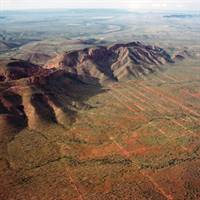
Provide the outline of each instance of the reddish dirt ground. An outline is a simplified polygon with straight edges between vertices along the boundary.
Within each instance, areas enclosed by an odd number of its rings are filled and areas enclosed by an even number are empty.
[[[9,141],[5,159],[0,160],[1,171],[0,196],[2,200],[52,200],[150,200],[200,200],[200,141],[199,137],[200,129],[200,106],[199,102],[200,84],[188,68],[180,64],[164,72],[160,72],[149,76],[146,80],[135,80],[114,84],[108,87],[109,91],[95,96],[88,100],[88,104],[95,105],[92,109],[80,111],[77,120],[69,130],[61,126],[39,127],[34,130],[23,130],[15,137],[13,141]],[[184,75],[183,66],[190,74],[183,79]]]

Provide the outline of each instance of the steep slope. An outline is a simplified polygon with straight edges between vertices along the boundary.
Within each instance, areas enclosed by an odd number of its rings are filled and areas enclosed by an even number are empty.
[[[148,46],[138,42],[133,42],[126,44],[117,44],[110,46],[101,46],[79,50],[71,51],[57,57],[49,62],[44,66],[33,64],[28,61],[12,59],[8,60],[0,61],[0,120],[3,128],[11,125],[20,128],[28,127],[33,129],[47,123],[57,123],[63,126],[67,127],[74,121],[77,112],[80,108],[87,107],[84,103],[85,99],[101,91],[101,83],[106,83],[106,81],[119,81],[131,78],[138,78],[160,69],[161,65],[174,62],[168,53],[161,48],[154,46]],[[178,54],[179,59],[185,58],[183,54]]]
[[[6,62],[6,66],[2,70],[1,77],[3,77],[0,86],[0,122],[2,125],[0,128],[0,132],[3,133],[4,129],[11,127],[20,128],[28,127],[33,129],[37,126],[41,126],[47,123],[57,123],[67,128],[75,119],[77,110],[88,107],[84,104],[84,100],[100,91],[100,87],[96,84],[95,86],[84,84],[79,77],[70,74],[63,70],[44,69],[38,66],[25,61],[15,60],[10,62]]]
[[[55,68],[64,69],[69,72],[75,74],[82,75],[87,81],[87,78],[92,77],[98,78],[100,82],[107,80],[118,80],[118,81],[129,78],[134,77],[138,78],[149,73],[156,71],[162,65],[166,63],[173,63],[173,61],[169,54],[163,49],[155,46],[145,45],[139,42],[134,42],[126,44],[116,44],[108,47],[104,46],[93,47],[91,48],[86,48],[82,50],[71,51],[59,56],[49,61],[45,66],[46,69]]]
[[[7,59],[9,60],[0,60],[0,81],[4,81],[17,80],[23,78],[30,77],[34,74],[38,72],[42,69],[40,66],[33,64],[27,61],[22,60],[10,59],[12,60]]]

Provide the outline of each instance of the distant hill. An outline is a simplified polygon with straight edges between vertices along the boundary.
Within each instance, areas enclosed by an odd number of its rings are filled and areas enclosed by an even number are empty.
[[[200,17],[200,15],[194,14],[175,14],[171,15],[166,15],[163,17],[168,18],[187,18]]]

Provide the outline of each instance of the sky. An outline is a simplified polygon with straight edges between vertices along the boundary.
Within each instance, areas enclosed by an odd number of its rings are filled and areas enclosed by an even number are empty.
[[[179,10],[177,11],[186,10],[200,10],[200,0],[0,0],[0,10],[11,10],[28,9],[32,9],[65,8],[115,8],[119,9],[138,10]]]

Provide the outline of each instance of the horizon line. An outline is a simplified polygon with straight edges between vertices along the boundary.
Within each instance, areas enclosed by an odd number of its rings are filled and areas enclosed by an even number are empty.
[[[39,11],[58,10],[112,10],[127,11],[131,12],[135,11],[140,12],[146,11],[151,12],[172,12],[170,11],[177,12],[200,12],[200,9],[197,10],[193,9],[137,9],[121,8],[103,8],[105,7],[99,8],[77,8],[73,7],[69,8],[63,8],[60,7],[56,8],[32,8],[16,9],[1,9],[0,7],[0,12],[3,11]]]

